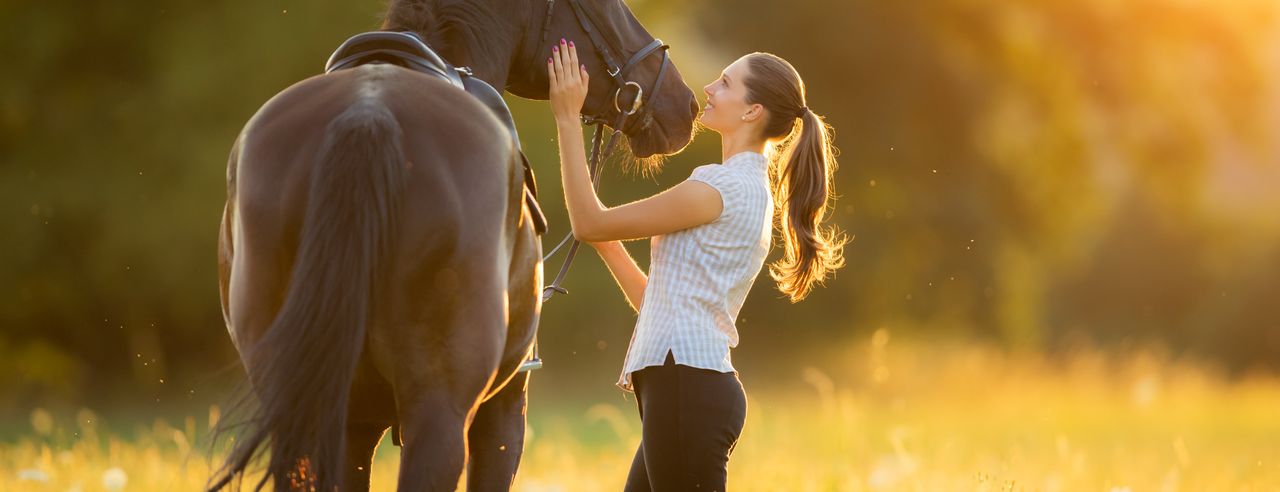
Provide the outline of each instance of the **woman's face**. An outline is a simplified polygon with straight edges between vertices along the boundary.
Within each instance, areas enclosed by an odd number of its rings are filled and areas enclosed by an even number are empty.
[[[746,99],[747,90],[743,82],[749,75],[748,68],[745,58],[741,58],[724,69],[720,77],[704,87],[707,102],[699,119],[703,125],[723,135],[733,133],[759,118],[763,109],[760,104],[747,104]]]

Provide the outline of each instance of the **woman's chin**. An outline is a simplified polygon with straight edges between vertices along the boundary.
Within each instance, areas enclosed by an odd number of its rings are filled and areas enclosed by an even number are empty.
[[[701,114],[703,115],[699,115],[697,122],[701,128],[719,133],[718,127],[715,123],[713,118],[708,120],[705,113]]]

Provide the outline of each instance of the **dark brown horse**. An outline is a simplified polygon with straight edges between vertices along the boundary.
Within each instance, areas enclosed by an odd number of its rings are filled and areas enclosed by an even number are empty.
[[[522,452],[528,373],[516,369],[529,354],[541,304],[541,248],[522,198],[522,171],[514,140],[487,108],[445,81],[390,64],[370,64],[308,78],[275,95],[249,121],[233,146],[228,167],[228,193],[219,242],[220,283],[225,318],[258,404],[224,467],[210,482],[218,490],[242,478],[256,456],[267,454],[266,474],[256,488],[271,483],[276,490],[367,490],[372,454],[387,429],[396,424],[402,445],[399,490],[454,490],[465,467],[470,490],[508,490]],[[574,39],[581,48],[627,57],[653,41],[620,0],[561,0],[561,8],[546,0],[392,1],[382,29],[417,32],[454,65],[471,67],[478,78],[523,97],[546,98],[547,37]],[[652,84],[666,60],[651,57],[629,69],[626,76],[646,84],[646,107],[621,126],[638,157],[676,152],[689,142],[697,105],[677,71]],[[586,106],[590,114],[609,120],[618,114],[612,80],[600,58],[587,57],[593,83]]]

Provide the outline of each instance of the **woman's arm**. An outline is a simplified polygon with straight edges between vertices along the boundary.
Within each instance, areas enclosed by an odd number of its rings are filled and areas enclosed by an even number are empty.
[[[620,241],[609,241],[598,243],[590,243],[605,262],[617,283],[625,295],[632,308],[638,313],[641,307],[647,282],[647,277],[644,271],[639,267]]]
[[[579,115],[587,92],[588,76],[583,66],[579,65],[575,47],[562,42],[553,51],[553,56],[548,62],[551,103],[557,127],[562,164],[561,175],[571,226],[577,239],[590,242],[601,242],[649,237],[685,229],[713,221],[721,215],[723,205],[718,191],[709,184],[696,181],[686,181],[654,196],[618,207],[608,208],[600,202],[590,182]]]

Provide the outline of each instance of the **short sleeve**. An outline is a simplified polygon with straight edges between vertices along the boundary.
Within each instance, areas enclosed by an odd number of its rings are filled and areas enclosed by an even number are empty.
[[[719,192],[722,203],[722,211],[717,221],[723,220],[733,215],[736,209],[736,201],[739,197],[737,190],[737,183],[734,179],[729,169],[717,164],[709,164],[695,168],[688,179],[705,183],[713,187]]]

